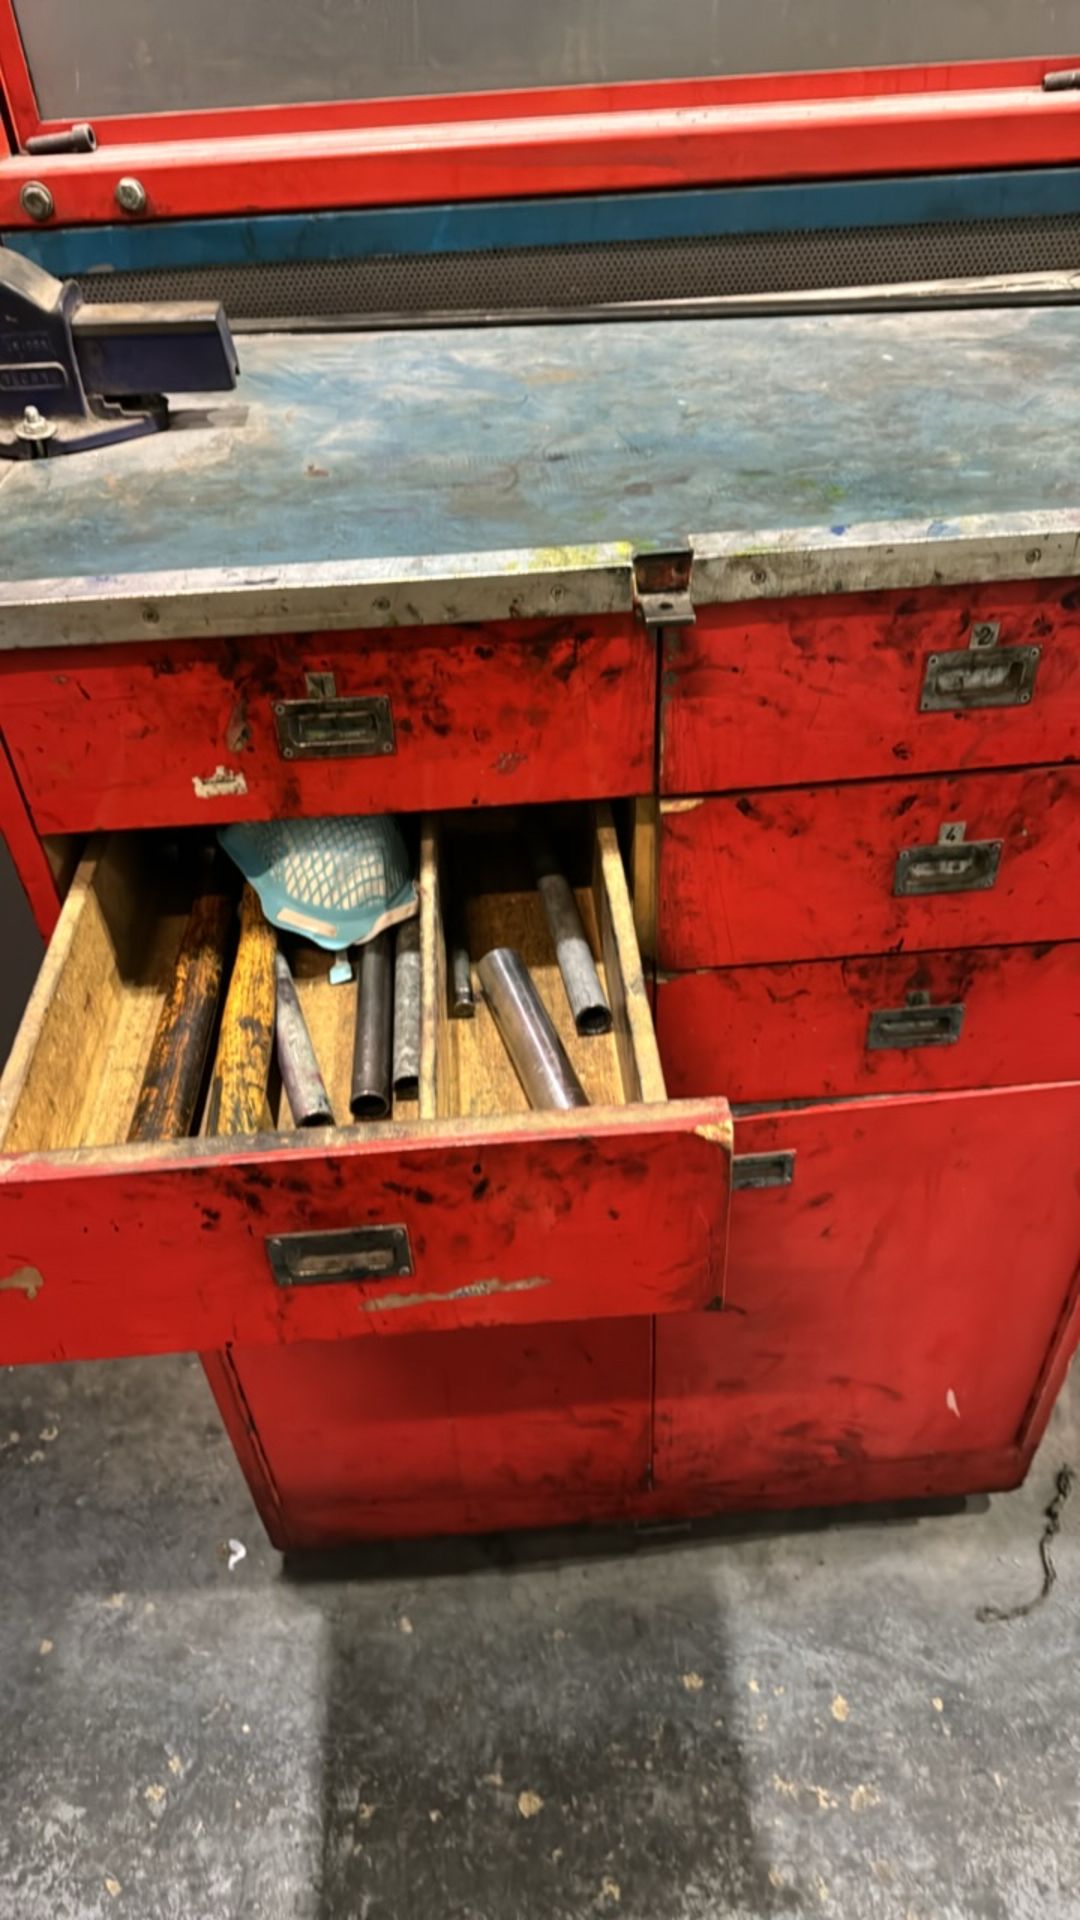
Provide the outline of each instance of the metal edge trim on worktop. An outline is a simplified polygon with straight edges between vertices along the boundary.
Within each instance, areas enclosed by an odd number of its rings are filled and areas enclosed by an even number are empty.
[[[635,606],[634,546],[627,541],[598,545],[255,568],[244,567],[0,583],[0,650],[283,632],[453,624],[504,619],[532,619],[625,613]],[[691,596],[694,607],[754,600],[1069,576],[1080,573],[1080,505],[1075,510],[930,521],[890,521],[774,532],[735,531],[688,537],[693,556]]]

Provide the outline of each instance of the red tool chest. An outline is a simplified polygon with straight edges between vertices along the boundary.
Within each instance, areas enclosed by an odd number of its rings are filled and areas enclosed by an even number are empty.
[[[271,1538],[290,1549],[366,1538],[964,1492],[1015,1485],[1036,1447],[1080,1332],[1080,532],[1068,419],[1080,328],[1070,305],[1000,309],[605,320],[243,338],[236,414],[62,460],[0,463],[0,822],[49,948],[0,1088],[0,1362],[197,1350]],[[526,194],[832,173],[856,124],[861,172],[911,165],[912,127],[947,166],[996,161],[1006,121],[1017,166],[1073,157],[1075,108],[1021,63],[953,77],[844,75],[692,82],[501,100],[290,108],[276,137],[226,111],[212,139],[182,111],[155,130],[121,115],[95,153],[0,159],[0,213],[10,223],[116,219],[116,152],[138,171],[151,216],[357,205],[491,192]],[[277,1105],[272,1132],[127,1143],[157,1017],[192,909],[173,848],[229,822],[385,810],[401,815],[418,859],[423,1019],[419,1092],[377,1125],[350,1122],[347,1063],[353,1004],[313,956],[296,982],[328,1079],[336,1125],[304,1134]],[[511,937],[521,947],[591,1100],[587,1113],[530,1112],[481,1005],[474,1024],[447,1016],[447,931],[462,895],[476,952]],[[615,1025],[599,1047],[573,1034],[539,907],[513,860],[536,815],[557,819]],[[8,108],[21,140],[42,122],[0,0]]]

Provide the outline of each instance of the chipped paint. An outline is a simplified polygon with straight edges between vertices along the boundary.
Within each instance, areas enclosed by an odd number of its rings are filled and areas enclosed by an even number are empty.
[[[709,1143],[718,1145],[730,1153],[733,1149],[733,1122],[729,1120],[722,1123],[704,1123],[694,1128],[694,1134]]]
[[[390,1295],[364,1300],[360,1303],[363,1310],[369,1312],[406,1309],[422,1305],[485,1297],[497,1294],[510,1294],[532,1290],[552,1284],[546,1277],[532,1277],[508,1283],[493,1278],[477,1281],[448,1291]]]
[[[192,775],[192,786],[196,799],[211,800],[222,797],[238,797],[247,795],[247,783],[243,772],[227,768],[220,763],[207,778]]]
[[[677,798],[667,797],[661,798],[659,805],[661,814],[671,814],[684,813],[696,810],[705,804],[704,796],[691,798]]]
[[[10,1275],[0,1279],[0,1291],[22,1291],[29,1300],[34,1300],[44,1285],[43,1277],[39,1270],[31,1266],[27,1265],[20,1268]]]

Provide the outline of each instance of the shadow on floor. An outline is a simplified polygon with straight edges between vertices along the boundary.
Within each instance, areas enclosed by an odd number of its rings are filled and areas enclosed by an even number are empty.
[[[612,1597],[608,1559],[602,1592],[593,1592],[586,1563],[576,1583],[527,1559],[474,1581],[436,1574],[437,1552],[427,1547],[428,1578],[441,1586],[434,1606],[425,1594],[373,1666],[367,1623],[369,1598],[349,1585],[333,1587],[325,1731],[321,1920],[428,1913],[472,1920],[548,1920],[607,1913],[650,1920],[671,1910],[672,1889],[725,1887],[734,1908],[765,1916],[794,1909],[794,1894],[773,1884],[758,1850],[732,1712],[723,1614],[713,1583],[685,1567],[669,1571],[659,1558],[636,1558],[623,1594]]]

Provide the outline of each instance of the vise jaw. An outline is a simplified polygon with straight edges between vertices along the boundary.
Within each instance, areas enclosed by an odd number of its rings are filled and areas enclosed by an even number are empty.
[[[83,451],[157,431],[169,426],[168,394],[218,392],[234,388],[238,370],[236,351],[222,307],[211,303],[96,304],[85,302],[75,282],[62,282],[16,252],[0,247],[0,459],[37,458]]]

